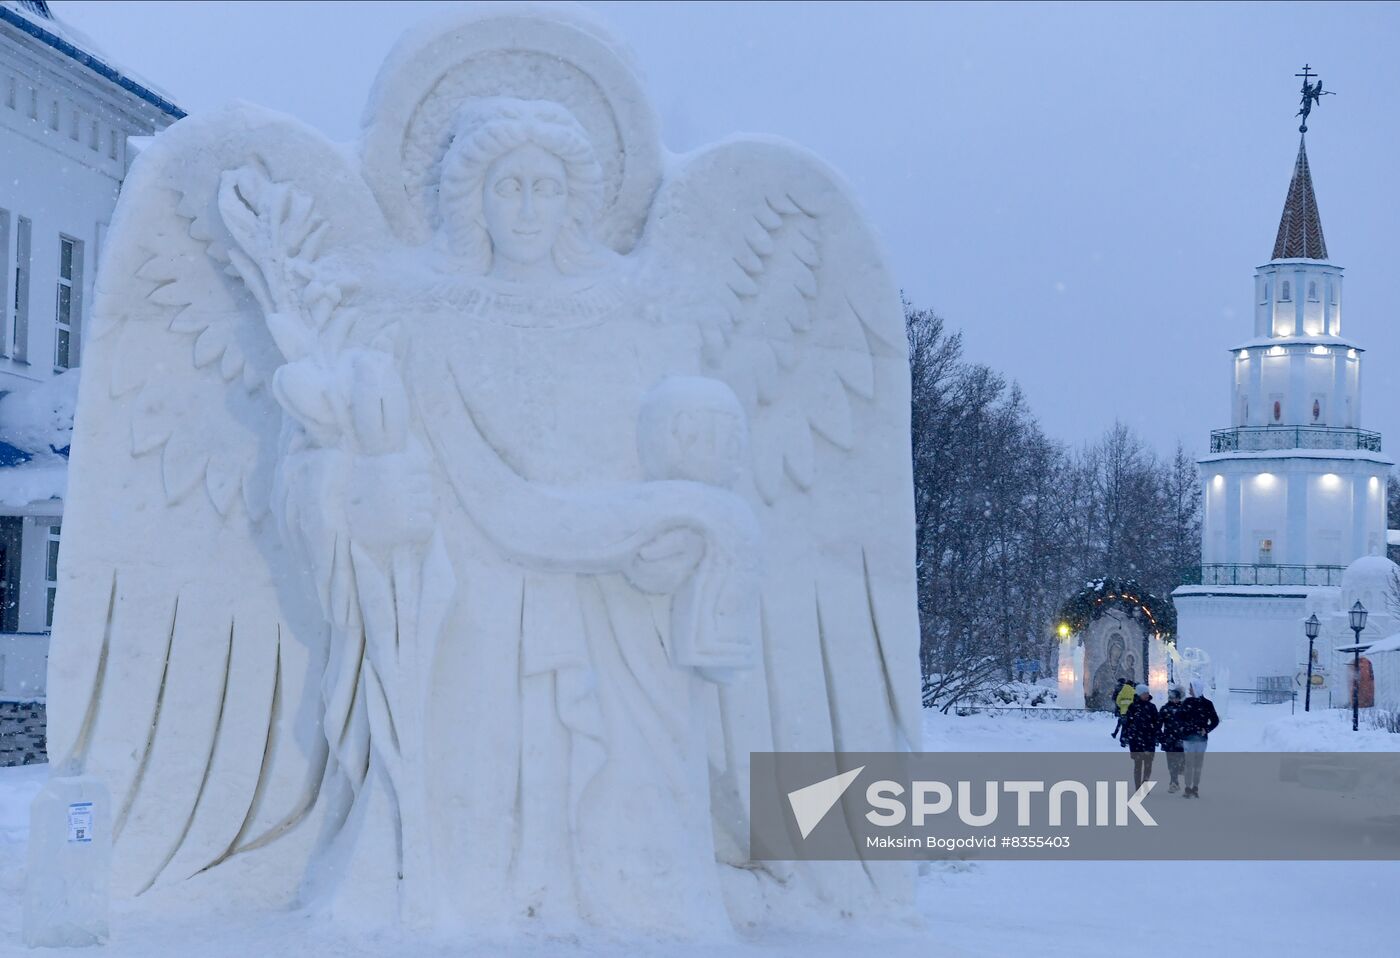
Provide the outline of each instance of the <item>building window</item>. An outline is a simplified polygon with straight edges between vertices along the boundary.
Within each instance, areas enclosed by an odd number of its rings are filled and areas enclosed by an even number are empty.
[[[1274,422],[1281,422],[1281,402],[1278,400],[1274,400],[1272,408]]]
[[[80,315],[79,304],[81,293],[82,243],[68,237],[60,237],[60,259],[57,295],[54,364],[55,370],[63,370],[77,365],[76,338]]]
[[[109,129],[108,154],[109,159],[116,160],[118,157],[118,132],[114,129]]]
[[[1280,291],[1280,301],[1290,301],[1291,297],[1291,289],[1289,281],[1286,280],[1281,282]]]
[[[29,99],[28,112],[29,118],[37,120],[38,116],[38,90],[31,86],[29,89]]]
[[[29,299],[31,227],[30,219],[20,216],[17,221],[16,238],[16,252],[14,272],[14,314],[11,332],[10,355],[18,362],[27,362]]]
[[[1310,281],[1308,285],[1308,300],[1314,302],[1318,301],[1317,285],[1315,281]]]
[[[14,109],[16,105],[16,92],[17,82],[15,76],[9,76],[6,92],[6,106],[11,109]]]
[[[47,545],[46,580],[47,600],[45,626],[47,630],[52,628],[56,596],[58,573],[58,561],[61,527],[61,523],[48,526]]]
[[[69,134],[71,141],[79,141],[80,135],[81,113],[75,105],[72,111],[69,126]]]
[[[1258,564],[1263,565],[1271,565],[1274,563],[1273,554],[1273,542],[1272,538],[1263,538],[1259,540],[1258,557]]]
[[[1267,280],[1261,283],[1260,290],[1260,304],[1266,304],[1269,300],[1269,284]]]
[[[99,126],[97,120],[93,119],[90,124],[90,130],[88,146],[92,150],[97,151],[99,144]]]
[[[0,632],[18,632],[20,591],[21,549],[23,534],[23,518],[14,516],[2,516],[0,520]]]
[[[60,106],[58,100],[56,98],[50,102],[48,125],[50,129],[56,131],[59,129],[60,114]]]

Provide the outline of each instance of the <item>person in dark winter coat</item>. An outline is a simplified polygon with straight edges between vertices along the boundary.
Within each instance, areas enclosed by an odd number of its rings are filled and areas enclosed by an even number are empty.
[[[1169,691],[1168,700],[1159,711],[1161,725],[1160,744],[1166,756],[1170,778],[1168,793],[1178,792],[1180,788],[1180,781],[1185,765],[1183,744],[1184,732],[1180,717],[1182,705],[1182,690],[1178,687],[1172,687]]]
[[[1151,700],[1151,695],[1147,684],[1140,684],[1135,687],[1136,695],[1124,716],[1123,738],[1133,758],[1135,790],[1151,777],[1151,769],[1161,728],[1158,710]]]
[[[1123,725],[1124,717],[1135,697],[1133,684],[1129,679],[1120,677],[1114,695],[1113,704],[1117,717],[1111,736],[1119,741],[1126,748],[1126,739],[1120,738]]]
[[[1189,798],[1199,798],[1199,785],[1209,734],[1219,726],[1220,720],[1213,704],[1205,695],[1204,685],[1198,679],[1190,683],[1189,694],[1177,715],[1183,732],[1183,746],[1185,754],[1185,785],[1183,796]]]

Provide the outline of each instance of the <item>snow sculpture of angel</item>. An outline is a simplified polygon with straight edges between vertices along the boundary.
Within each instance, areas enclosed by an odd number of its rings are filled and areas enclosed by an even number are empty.
[[[905,872],[868,863],[786,870],[745,861],[748,756],[751,751],[897,749],[917,744],[908,385],[900,307],[869,232],[829,170],[789,145],[743,138],[677,159],[664,176],[654,120],[626,60],[600,27],[574,14],[487,10],[455,14],[406,36],[385,61],[355,157],[291,120],[244,105],[176,123],[133,166],[109,237],[80,394],[50,681],[51,752],[106,778],[115,800],[117,891],[138,895],[188,880],[213,881],[272,902],[300,899],[351,920],[479,929],[526,923],[699,933],[811,904],[852,911],[908,895]]]

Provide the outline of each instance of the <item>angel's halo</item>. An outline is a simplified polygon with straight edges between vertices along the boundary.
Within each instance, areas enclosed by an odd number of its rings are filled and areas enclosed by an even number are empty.
[[[438,224],[437,191],[439,171],[462,107],[475,98],[498,97],[555,101],[570,110],[588,134],[604,173],[605,203],[594,230],[596,238],[621,254],[629,252],[638,240],[663,170],[657,120],[624,47],[582,10],[549,6],[543,20],[537,8],[486,4],[435,18],[406,33],[389,53],[373,85],[362,123],[361,155],[364,175],[393,229],[405,243],[427,243]]]

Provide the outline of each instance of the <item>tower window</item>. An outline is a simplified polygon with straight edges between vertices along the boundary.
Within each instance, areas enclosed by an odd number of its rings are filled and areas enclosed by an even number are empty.
[[[1286,280],[1281,282],[1280,293],[1280,301],[1290,301],[1291,297],[1291,289],[1289,281]]]
[[[1314,302],[1318,301],[1318,295],[1316,281],[1310,281],[1308,287],[1308,300]]]
[[[1281,401],[1275,400],[1272,407],[1273,416],[1273,420],[1277,422],[1281,421]]]

